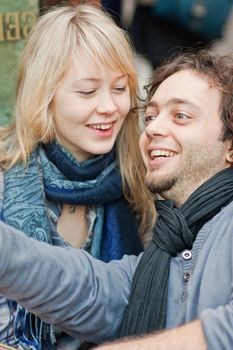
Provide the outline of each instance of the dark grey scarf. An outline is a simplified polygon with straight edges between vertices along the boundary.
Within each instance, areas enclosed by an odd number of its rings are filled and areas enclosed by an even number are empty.
[[[158,214],[158,219],[154,230],[153,239],[144,254],[135,272],[129,304],[126,310],[120,337],[145,333],[165,328],[166,319],[167,293],[170,261],[170,256],[175,256],[185,249],[191,249],[197,234],[203,225],[218,213],[219,211],[233,200],[233,168],[227,168],[214,176],[197,189],[179,209],[175,208],[172,201],[156,201],[156,207]]]

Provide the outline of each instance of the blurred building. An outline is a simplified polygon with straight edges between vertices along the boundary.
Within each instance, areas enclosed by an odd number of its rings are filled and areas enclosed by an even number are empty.
[[[233,13],[232,8],[233,0],[65,0],[0,0],[0,72],[1,76],[0,91],[0,125],[8,124],[13,111],[15,92],[15,86],[18,58],[31,28],[39,15],[46,11],[49,7],[66,2],[73,4],[88,3],[101,4],[112,16],[117,24],[124,27],[129,33],[135,48],[135,61],[139,77],[139,82],[141,87],[146,83],[153,70],[157,66],[165,59],[178,52],[192,48],[198,49],[204,47],[209,46],[214,50],[221,54],[233,52]]]
[[[13,113],[15,98],[16,82],[16,78],[18,67],[18,59],[31,28],[36,21],[39,15],[51,6],[61,3],[63,1],[55,0],[1,0],[0,3],[0,72],[1,79],[0,86],[0,126],[8,124]],[[67,1],[71,3],[78,3],[83,1],[71,0]]]

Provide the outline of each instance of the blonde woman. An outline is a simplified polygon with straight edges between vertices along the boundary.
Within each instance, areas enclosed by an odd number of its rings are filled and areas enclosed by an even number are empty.
[[[132,60],[132,49],[125,33],[115,25],[111,18],[100,9],[90,5],[56,7],[40,18],[34,27],[22,55],[19,68],[15,117],[12,125],[1,133],[0,153],[2,169],[1,191],[2,195],[2,220],[33,238],[52,244],[65,247],[70,245],[87,250],[94,256],[104,261],[119,259],[125,254],[138,254],[146,241],[146,235],[151,223],[152,201],[143,184],[144,169],[140,157],[138,145],[139,132],[137,116],[134,111],[137,106],[137,79]],[[20,307],[14,302],[2,298],[0,302],[2,313],[0,324],[1,341],[18,348],[37,349],[67,346],[71,347],[71,340],[78,348],[79,340],[68,339]]]

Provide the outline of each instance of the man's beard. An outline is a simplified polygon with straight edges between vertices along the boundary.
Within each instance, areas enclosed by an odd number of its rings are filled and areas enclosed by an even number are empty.
[[[205,145],[199,144],[190,146],[182,158],[178,161],[173,169],[167,170],[169,171],[156,177],[156,171],[148,172],[145,179],[145,183],[148,189],[154,194],[158,194],[166,199],[179,200],[187,199],[197,188],[214,175],[226,167],[224,154],[225,154],[224,142],[217,140],[211,145]]]
[[[175,177],[169,177],[160,181],[155,181],[150,177],[146,177],[145,180],[145,184],[151,193],[156,194],[161,194],[171,189],[175,184],[177,180]]]

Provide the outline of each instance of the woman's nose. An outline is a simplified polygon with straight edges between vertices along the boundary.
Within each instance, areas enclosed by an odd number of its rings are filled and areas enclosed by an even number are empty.
[[[97,108],[97,112],[101,114],[113,114],[117,109],[117,105],[114,100],[113,96],[109,92],[108,94],[104,93],[100,98],[99,104],[98,104]]]

